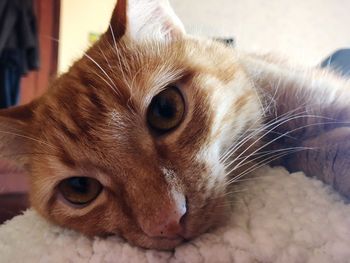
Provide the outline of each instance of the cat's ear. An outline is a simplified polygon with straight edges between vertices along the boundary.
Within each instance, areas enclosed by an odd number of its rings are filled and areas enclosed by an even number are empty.
[[[140,42],[146,40],[169,41],[180,37],[185,34],[184,26],[171,7],[168,0],[118,0],[111,19],[110,28],[108,33],[112,33],[112,37],[116,40],[124,36],[129,37],[133,40]]]
[[[31,126],[33,115],[33,110],[35,106],[35,102],[27,105],[15,107],[3,110],[0,111],[0,158],[10,161],[18,166],[22,168],[26,168],[28,161],[28,157],[32,147],[32,142],[30,138],[32,138],[30,134],[31,130]]]

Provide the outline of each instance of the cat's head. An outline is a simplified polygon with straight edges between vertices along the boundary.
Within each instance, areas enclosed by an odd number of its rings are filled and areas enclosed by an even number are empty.
[[[44,217],[60,225],[77,230],[89,235],[101,235],[118,234],[137,245],[149,248],[169,249],[214,227],[223,223],[229,209],[227,178],[223,155],[242,133],[258,124],[258,119],[261,114],[257,96],[237,60],[234,50],[214,41],[187,36],[183,27],[166,0],[119,0],[113,14],[110,27],[96,44],[64,74],[55,81],[43,97],[28,105],[0,112],[0,148],[3,157],[8,157],[22,164],[28,171],[31,183],[30,196],[32,206]]]

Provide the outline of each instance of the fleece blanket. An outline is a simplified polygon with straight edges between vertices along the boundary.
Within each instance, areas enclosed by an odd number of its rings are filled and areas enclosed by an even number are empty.
[[[290,174],[282,168],[271,168],[265,167],[257,171],[258,177],[248,181],[237,201],[239,205],[232,213],[232,218],[228,225],[206,234],[169,252],[150,250],[133,247],[120,238],[116,237],[89,239],[78,233],[52,225],[41,218],[34,211],[28,210],[22,215],[7,222],[0,227],[0,262],[89,262],[93,263],[110,262],[187,262],[195,263],[212,262],[306,262],[350,262],[350,207],[344,199],[328,186],[315,179],[306,177],[301,173]]]

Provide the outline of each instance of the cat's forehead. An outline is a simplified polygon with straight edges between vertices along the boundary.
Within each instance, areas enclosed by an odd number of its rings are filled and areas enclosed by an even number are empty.
[[[86,53],[82,60],[77,63],[72,69],[70,73],[78,83],[69,88],[77,89],[79,94],[81,87],[88,89],[97,89],[99,97],[108,100],[113,99],[115,105],[128,108],[132,106],[142,114],[153,97],[163,89],[170,85],[190,80],[196,76],[215,78],[225,82],[230,81],[234,75],[235,67],[234,58],[232,50],[221,45],[213,41],[202,41],[195,39],[186,39],[179,41],[167,43],[157,42],[148,42],[140,44],[126,41],[121,41],[115,45],[104,38]]]
[[[77,155],[81,154],[79,150],[80,144],[103,149],[112,149],[112,152],[117,147],[119,152],[131,145],[139,143],[146,145],[144,140],[147,130],[146,111],[153,97],[163,89],[170,85],[183,85],[179,88],[186,89],[188,100],[198,116],[189,122],[190,129],[186,129],[188,133],[192,131],[200,131],[210,113],[210,108],[207,104],[211,95],[207,88],[209,82],[214,90],[213,83],[225,83],[233,79],[236,68],[233,60],[232,51],[220,44],[210,41],[188,40],[165,44],[161,43],[152,43],[136,44],[120,42],[116,47],[111,43],[103,39],[87,52],[83,59],[77,62],[66,75],[60,79],[48,95],[48,99],[42,113],[47,123],[51,125],[50,131],[44,131],[45,135],[58,142],[64,137],[65,141],[73,144],[77,151]],[[189,135],[185,132],[181,141],[186,142]],[[88,142],[99,142],[93,145]],[[69,148],[66,153],[73,151]]]

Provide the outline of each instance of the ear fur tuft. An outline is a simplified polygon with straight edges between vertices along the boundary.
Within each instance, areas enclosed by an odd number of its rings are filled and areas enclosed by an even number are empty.
[[[118,0],[118,1],[111,20],[111,26],[114,35],[114,39],[118,39],[125,35],[135,41],[140,42],[147,40],[170,41],[180,37],[185,34],[184,26],[174,12],[170,5],[168,0]]]

